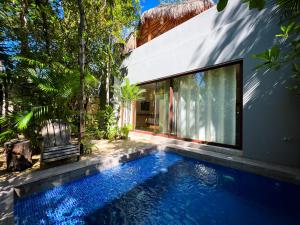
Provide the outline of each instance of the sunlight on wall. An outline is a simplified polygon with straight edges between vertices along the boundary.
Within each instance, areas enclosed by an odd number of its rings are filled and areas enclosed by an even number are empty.
[[[245,108],[247,104],[254,100],[257,96],[258,94],[256,90],[259,87],[260,83],[260,82],[257,77],[257,73],[254,73],[252,77],[250,79],[244,86],[243,103],[243,107]]]

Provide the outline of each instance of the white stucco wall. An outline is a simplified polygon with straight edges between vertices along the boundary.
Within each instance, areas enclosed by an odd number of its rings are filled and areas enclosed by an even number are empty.
[[[243,58],[244,65],[243,71],[243,155],[246,157],[293,166],[300,167],[300,98],[285,88],[291,71],[287,69],[277,72],[272,71],[255,73],[254,68],[259,62],[251,57],[252,54],[258,53],[270,47],[275,40],[275,34],[280,32],[275,21],[270,21],[269,16],[271,9],[260,11],[248,9],[247,4],[241,4],[241,0],[230,0],[228,5],[224,12],[218,13],[215,7],[191,19],[171,30],[134,50],[124,62],[131,83],[139,83],[171,76],[171,75]]]

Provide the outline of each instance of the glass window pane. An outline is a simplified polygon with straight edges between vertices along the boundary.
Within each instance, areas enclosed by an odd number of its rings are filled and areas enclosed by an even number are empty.
[[[185,76],[174,79],[174,122],[173,127],[176,128],[176,136],[184,138],[188,138],[212,142],[235,145],[236,139],[235,141],[236,133],[235,129],[236,117],[236,72],[237,66],[233,65]]]
[[[135,128],[139,130],[141,130],[155,132],[156,128],[155,117],[155,93],[156,85],[157,84],[153,83],[151,84],[141,85],[140,87],[141,89],[145,89],[145,93],[143,95],[143,100],[137,101],[136,106],[136,124]]]
[[[139,86],[146,90],[143,101],[137,101],[136,110],[136,129],[158,133],[170,133],[179,137],[231,145],[237,145],[236,135],[237,136],[236,128],[237,80],[237,72],[240,65],[233,65],[183,76],[176,78]],[[173,93],[172,104],[170,105],[170,86],[173,86]],[[169,125],[170,111],[170,107],[172,111],[172,126]]]
[[[157,83],[156,94],[156,119],[158,126],[158,132],[161,133],[168,133],[169,129],[169,98],[170,81],[168,80],[160,82]]]

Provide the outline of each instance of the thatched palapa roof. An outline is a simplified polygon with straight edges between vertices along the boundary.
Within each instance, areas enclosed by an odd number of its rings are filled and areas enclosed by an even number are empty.
[[[179,3],[162,4],[154,8],[152,8],[144,12],[141,17],[141,22],[142,24],[146,22],[146,20],[150,20],[158,18],[166,20],[177,20],[177,19],[192,15],[194,16],[197,15],[213,6],[215,4],[210,0],[186,0]]]
[[[128,39],[127,44],[125,47],[125,52],[128,52],[135,48],[132,46],[138,47],[147,42],[162,34],[184,22],[208,9],[212,7],[215,4],[210,0],[186,0],[179,3],[165,4],[160,5],[154,8],[152,8],[144,12],[141,16],[140,24],[137,36],[134,32]]]
[[[212,7],[215,4],[210,0],[186,0],[179,3],[165,4],[160,5],[154,8],[148,10],[143,13],[141,17],[140,32],[140,36],[139,34],[138,40],[137,47],[147,42],[173,28],[193,17]]]

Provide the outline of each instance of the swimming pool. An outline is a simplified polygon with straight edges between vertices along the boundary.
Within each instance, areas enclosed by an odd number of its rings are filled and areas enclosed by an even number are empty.
[[[300,187],[294,185],[220,166],[184,157],[171,152],[155,152],[138,159],[118,166],[51,189],[46,191],[34,194],[24,198],[16,199],[14,207],[14,215],[16,224],[201,224],[206,225],[217,224],[228,225],[247,224],[281,225],[285,224],[295,225],[300,224]]]

